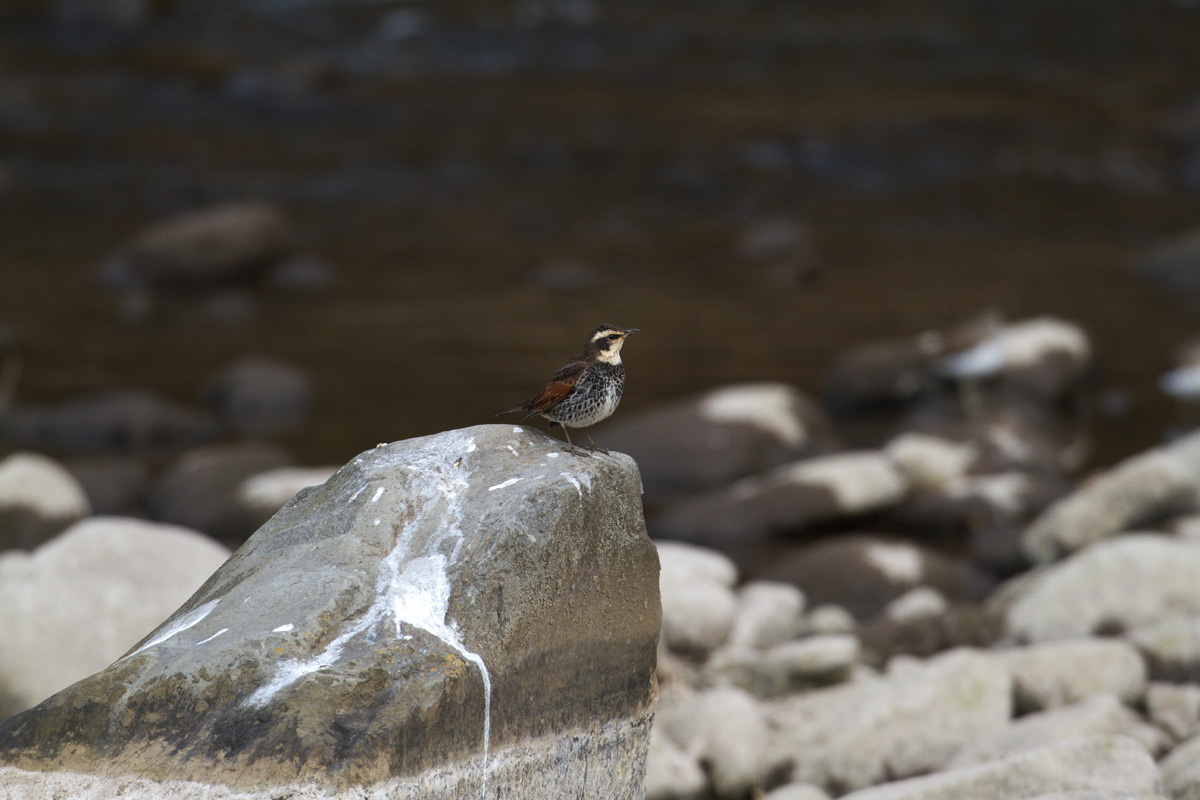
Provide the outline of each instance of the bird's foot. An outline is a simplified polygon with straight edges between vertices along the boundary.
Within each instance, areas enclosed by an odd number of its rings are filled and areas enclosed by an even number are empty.
[[[591,458],[591,454],[585,451],[575,447],[574,445],[570,445],[568,448],[563,451],[574,455]]]
[[[601,453],[605,455],[610,455],[610,451],[604,448],[596,446],[592,446],[589,450],[594,453],[597,452]]]

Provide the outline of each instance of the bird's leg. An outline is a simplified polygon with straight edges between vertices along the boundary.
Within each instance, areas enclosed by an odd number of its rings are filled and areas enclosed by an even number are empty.
[[[585,434],[588,438],[591,445],[590,449],[593,451],[598,451],[606,455],[610,454],[608,450],[596,446],[592,438],[586,428],[583,429]]]
[[[567,426],[563,425],[562,427],[570,449],[569,452],[575,455],[581,455],[586,457],[590,457],[590,455],[579,450],[574,446],[570,439],[569,432]]]

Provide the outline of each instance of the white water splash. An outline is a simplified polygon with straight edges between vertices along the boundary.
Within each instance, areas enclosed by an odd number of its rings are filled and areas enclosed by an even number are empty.
[[[179,633],[192,627],[200,622],[212,612],[220,602],[222,598],[215,598],[194,609],[161,630],[152,638],[136,650],[124,657],[120,661],[130,658],[151,647],[161,644]]]

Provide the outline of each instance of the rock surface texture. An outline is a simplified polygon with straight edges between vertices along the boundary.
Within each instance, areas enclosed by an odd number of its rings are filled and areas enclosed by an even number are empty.
[[[207,783],[229,790],[348,791],[367,786],[389,797],[641,797],[656,685],[654,673],[660,615],[657,553],[644,532],[637,468],[625,455],[574,457],[533,429],[491,424],[382,446],[358,456],[321,486],[304,490],[254,535],[183,607],[118,662],[0,725],[0,760],[21,769],[80,773],[97,776],[111,789],[130,775],[157,780],[178,797],[207,796]]]

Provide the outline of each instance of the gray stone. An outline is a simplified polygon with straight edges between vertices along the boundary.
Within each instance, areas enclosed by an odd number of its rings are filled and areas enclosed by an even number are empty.
[[[925,662],[894,658],[886,675],[877,678],[865,677],[841,686],[808,692],[775,702],[769,706],[776,732],[771,743],[771,774],[789,775],[792,781],[813,783],[837,794],[885,781],[940,769],[965,742],[1005,728],[1011,716],[1011,678],[987,653],[961,649],[944,654]]]
[[[205,399],[208,406],[227,419],[238,433],[248,436],[270,436],[289,432],[305,421],[312,406],[314,392],[311,379],[300,369],[290,364],[274,359],[251,356],[239,360],[211,379],[205,390]]]
[[[848,534],[776,551],[759,563],[745,565],[747,573],[758,579],[785,581],[800,588],[809,602],[816,604],[834,603],[849,610],[860,620],[870,619],[884,610],[889,603],[920,585],[934,588],[947,598],[957,601],[976,599],[990,587],[991,580],[964,561],[952,558],[931,548],[904,541],[889,540],[868,535]]]
[[[804,615],[801,621],[801,627],[800,634],[808,636],[828,634],[854,633],[858,626],[855,617],[845,608],[836,604],[826,603],[813,608]]]
[[[1168,743],[1162,732],[1147,724],[1134,712],[1113,695],[1101,693],[1072,704],[1018,718],[1007,727],[985,737],[967,743],[947,765],[947,769],[967,766],[1000,759],[1021,752],[1062,741],[1105,735],[1124,735],[1136,739],[1153,755],[1164,751]]]
[[[240,482],[236,490],[237,503],[249,512],[252,517],[266,520],[286,504],[296,493],[305,488],[322,484],[337,471],[336,467],[281,467],[249,476]]]
[[[0,757],[11,766],[101,774],[125,773],[158,780],[189,780],[242,788],[310,783],[329,789],[371,787],[398,797],[479,797],[484,780],[495,797],[640,796],[655,692],[654,667],[660,612],[657,594],[658,557],[643,528],[636,465],[626,456],[570,457],[557,441],[528,428],[491,424],[378,447],[355,458],[322,486],[304,490],[227,561],[189,601],[120,661],[0,725]]]
[[[90,503],[82,486],[63,466],[53,459],[34,453],[16,453],[0,461],[0,550],[16,548],[30,549],[51,538],[79,519],[91,513]]]
[[[728,649],[714,654],[708,665],[709,671],[761,697],[771,697],[802,689],[838,683],[848,679],[859,658],[860,650],[858,640],[853,636],[842,634],[809,637],[779,644],[764,651],[745,649]]]
[[[1200,686],[1192,685],[1180,685],[1158,682],[1152,682],[1147,685],[1145,699],[1146,709],[1149,719],[1167,733],[1177,742],[1200,735]]]
[[[145,391],[114,390],[83,397],[52,408],[36,407],[13,407],[0,416],[0,441],[12,447],[110,453],[140,452],[191,446],[212,441],[221,434],[221,425],[208,413],[165,401]]]
[[[901,622],[943,614],[948,610],[949,604],[942,594],[929,587],[922,586],[913,589],[889,603],[884,609],[883,614],[893,621]]]
[[[819,406],[796,389],[783,383],[735,384],[633,414],[619,415],[596,429],[595,439],[605,446],[631,454],[639,463],[648,498],[658,501],[717,487],[803,456],[829,451],[837,445],[830,423]]]
[[[1195,433],[1162,447],[1155,448],[1130,458],[1085,482],[1074,492],[1052,505],[1036,519],[1023,535],[1022,546],[1026,554],[1037,563],[1049,562],[1138,525],[1195,509],[1200,481],[1200,433]]]
[[[1055,565],[1016,581],[1011,589],[997,594],[994,608],[1004,614],[1008,631],[1020,640],[1037,641],[1084,637],[1098,631],[1124,631],[1173,616],[1200,615],[1200,545],[1156,534],[1129,534],[1092,546]]]
[[[1200,800],[1200,737],[1196,737],[1183,742],[1171,751],[1160,763],[1160,772],[1168,795],[1175,800]]]
[[[1126,634],[1127,639],[1138,648],[1146,659],[1150,677],[1158,679],[1176,681],[1200,682],[1200,616],[1180,616],[1161,620],[1137,627]]]
[[[731,587],[736,580],[736,569],[726,557],[714,551],[685,544],[661,542],[657,544],[661,562],[660,587],[662,602],[662,639],[672,651],[691,655],[704,656],[725,644],[732,627],[737,609],[737,601]]]
[[[0,719],[29,707],[55,692],[113,662],[152,627],[184,602],[229,555],[229,550],[201,534],[186,529],[131,519],[98,517],[83,520],[32,553],[11,553],[0,556],[0,671]]]
[[[784,465],[761,475],[744,478],[725,488],[674,504],[650,521],[657,536],[706,543],[729,543],[762,540],[774,532],[798,529],[835,520],[850,518],[881,510],[899,502],[908,490],[907,483],[886,456],[877,452],[866,451],[821,456]]]
[[[290,249],[290,222],[282,209],[268,203],[248,202],[212,207],[178,215],[150,226],[140,233],[128,247],[101,266],[101,274],[106,283],[118,289],[140,284],[155,287],[190,287],[220,285],[250,280],[261,276],[266,268],[286,255]]]
[[[239,490],[243,481],[257,474],[289,465],[291,460],[286,450],[276,443],[252,442],[212,445],[184,453],[169,467],[152,488],[149,497],[150,510],[156,519],[197,529],[219,538],[239,541],[249,535],[272,514],[245,504]]]
[[[971,443],[959,443],[941,437],[915,432],[907,432],[893,439],[885,446],[884,451],[904,476],[911,486],[918,489],[936,489],[962,479],[979,455],[978,447]]]
[[[728,641],[730,647],[765,648],[797,638],[801,630],[805,600],[803,593],[791,584],[767,581],[752,581],[740,588],[737,594],[738,607]]]
[[[1020,800],[1044,794],[1076,790],[1107,792],[1123,800],[1129,796],[1157,795],[1160,785],[1154,761],[1141,745],[1132,739],[1120,736],[1105,736],[1068,741],[1025,751],[1003,759],[896,782],[845,795],[842,800]]]
[[[763,708],[753,696],[737,688],[725,686],[704,691],[683,702],[673,704],[660,710],[655,724],[685,752],[695,755],[707,768],[713,793],[720,798],[744,798],[762,779],[769,736],[769,729]]]
[[[1015,709],[1020,713],[1065,705],[1095,694],[1111,694],[1128,704],[1138,703],[1144,695],[1147,680],[1145,663],[1136,649],[1124,641],[1112,639],[1082,639],[1048,643],[1002,651],[996,655],[1013,677]]]
[[[660,726],[655,726],[651,731],[646,763],[645,794],[646,800],[685,800],[702,796],[708,786],[708,780],[697,759],[687,754],[662,732]]]
[[[704,582],[713,583],[731,589],[737,584],[738,574],[736,566],[728,557],[721,553],[711,549],[679,542],[660,541],[655,543],[660,559],[662,572],[673,582],[689,583]]]
[[[829,795],[820,788],[811,784],[792,783],[774,789],[763,796],[761,800],[829,800]]]
[[[82,486],[86,493],[94,514],[101,515],[126,515],[143,504],[150,481],[149,471],[142,457],[137,455],[86,455],[65,460],[64,465]]]

